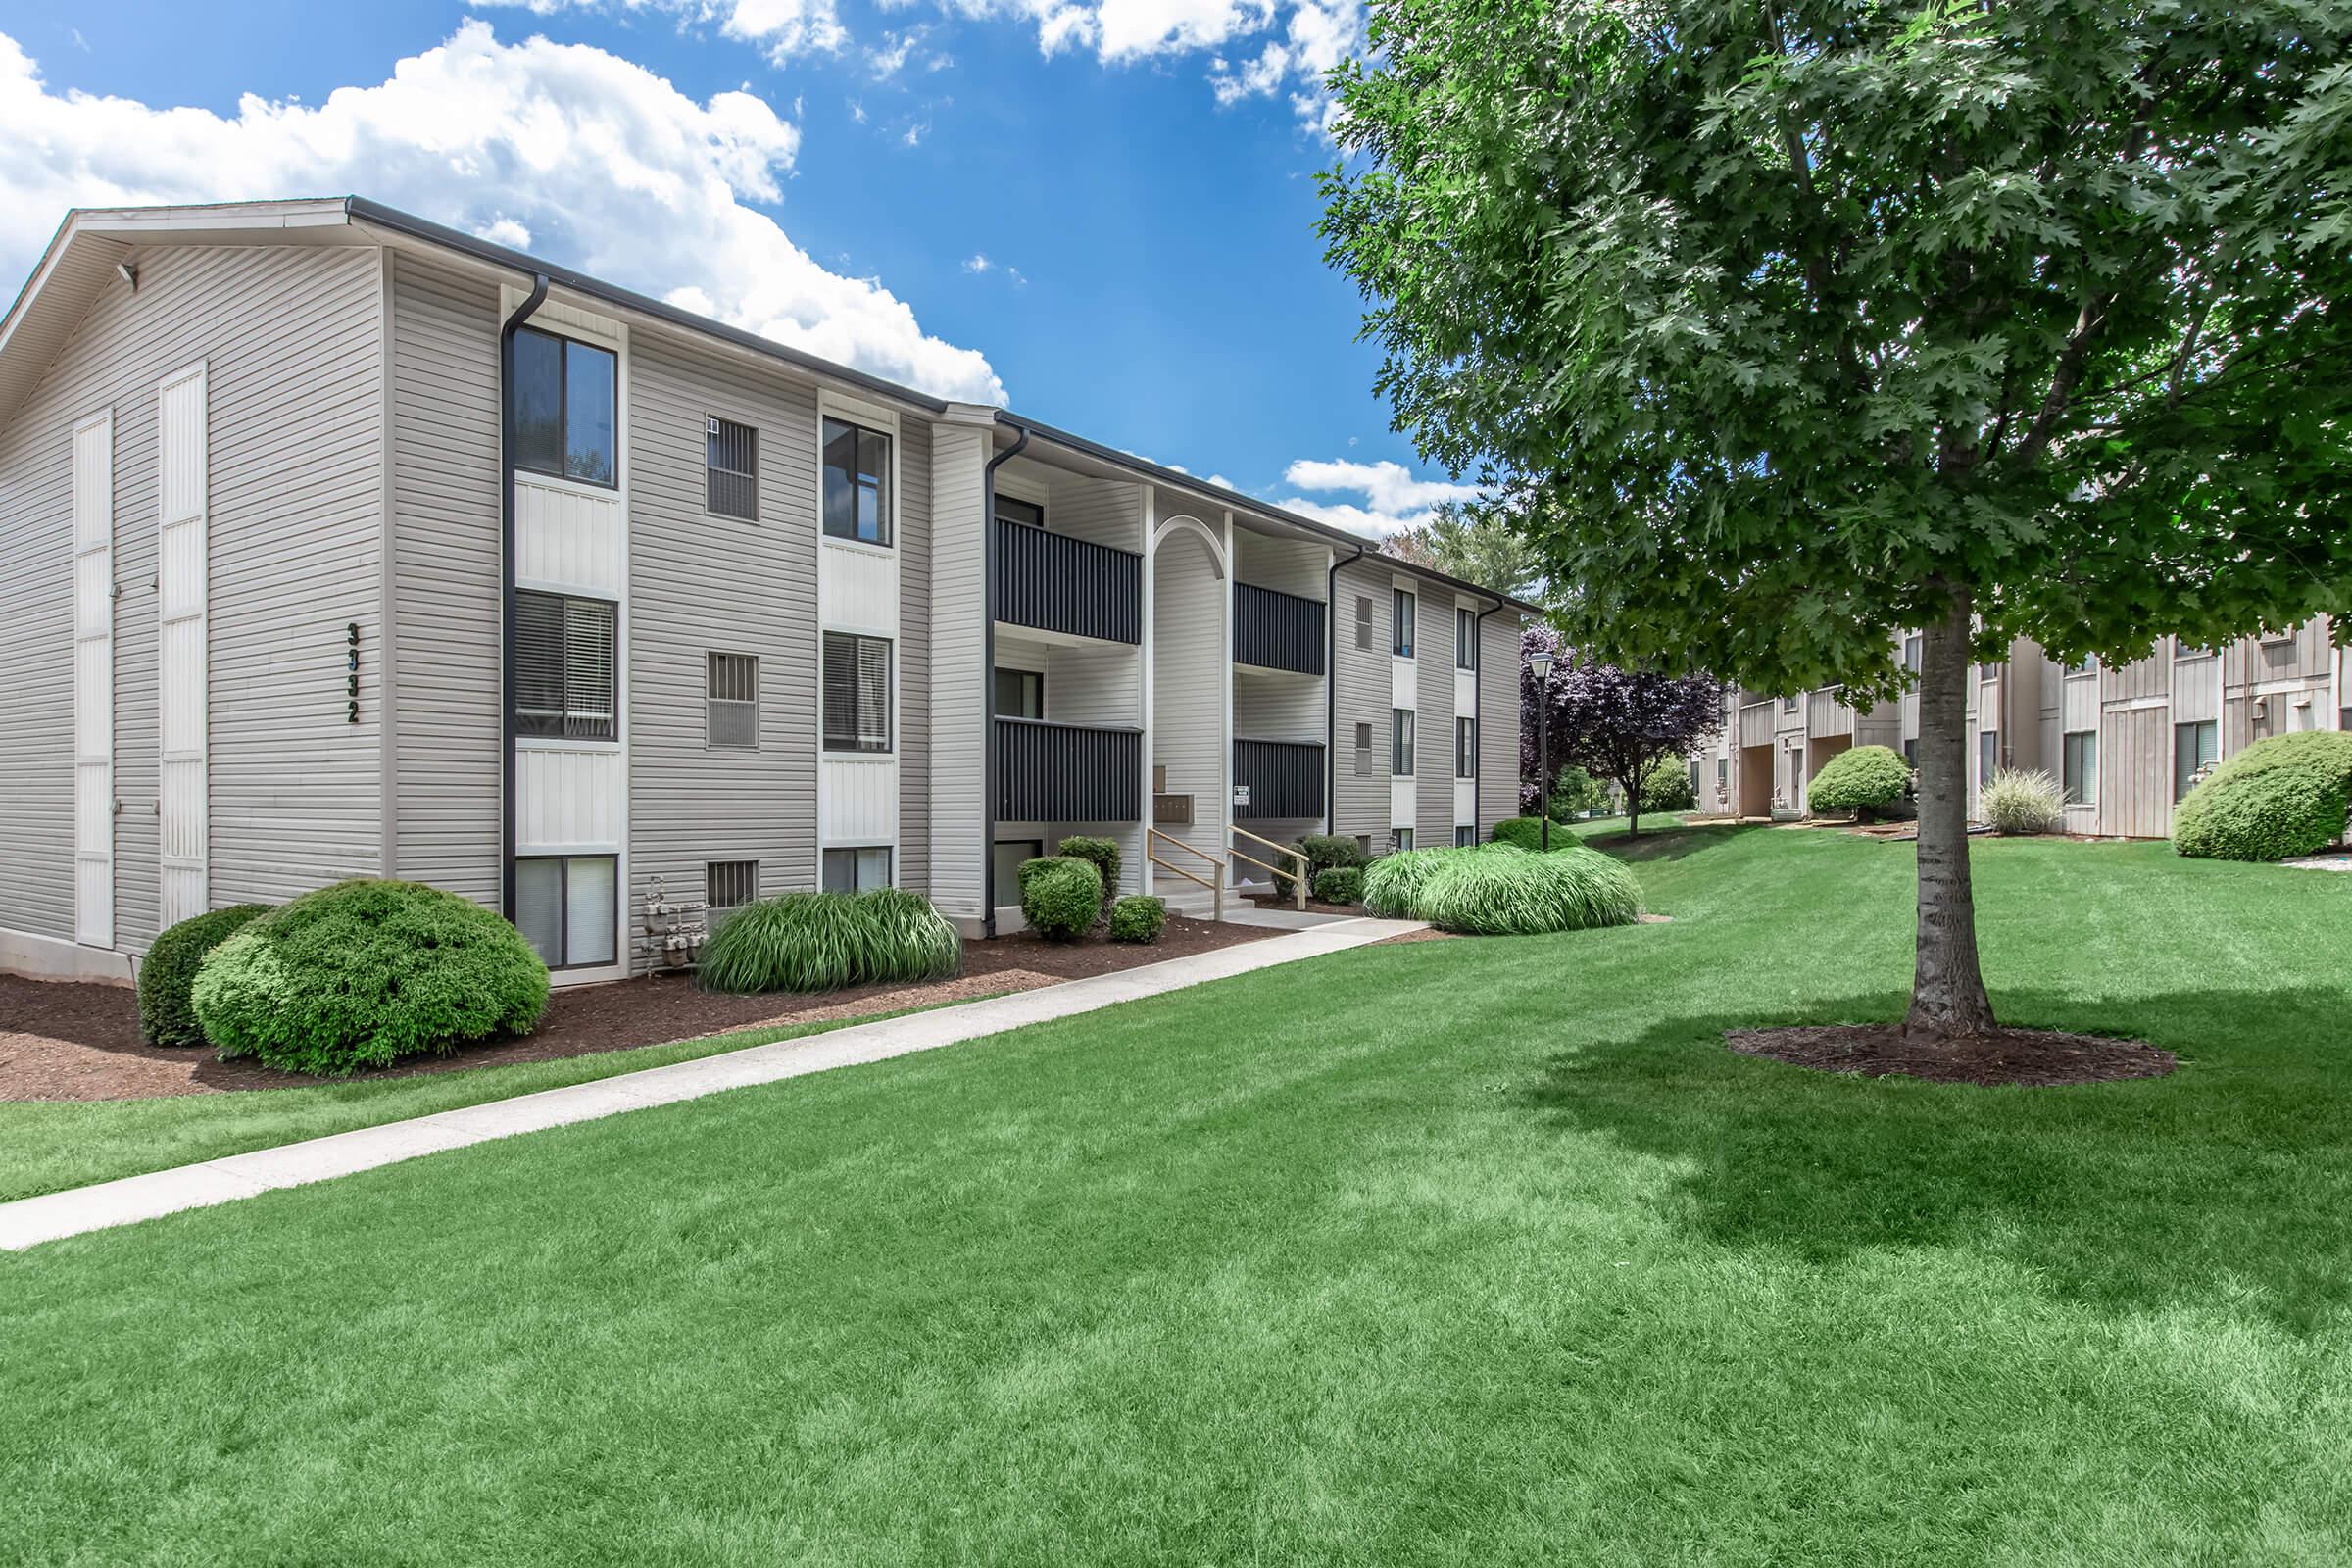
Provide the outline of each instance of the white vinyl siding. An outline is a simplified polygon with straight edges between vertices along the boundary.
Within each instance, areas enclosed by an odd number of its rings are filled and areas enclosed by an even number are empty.
[[[166,379],[158,389],[159,456],[158,624],[159,628],[159,801],[160,928],[165,929],[209,908],[209,807],[206,768],[207,714],[208,448],[205,366],[199,364]]]
[[[113,420],[106,413],[75,426],[72,449],[74,562],[74,940],[88,947],[114,947],[114,896]]]

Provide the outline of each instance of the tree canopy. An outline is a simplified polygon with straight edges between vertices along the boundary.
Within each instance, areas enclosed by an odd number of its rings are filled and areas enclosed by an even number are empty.
[[[1654,763],[1663,759],[1681,761],[1719,733],[1724,719],[1723,687],[1709,676],[1668,674],[1637,667],[1628,668],[1581,656],[1548,627],[1535,626],[1523,631],[1520,662],[1522,692],[1521,774],[1540,791],[1544,770],[1540,750],[1547,737],[1555,778],[1565,763],[1618,786],[1626,798],[1631,832],[1639,832],[1642,781]],[[1547,682],[1537,681],[1528,660],[1539,651],[1550,652],[1555,660]]]
[[[1439,505],[1429,522],[1395,533],[1382,546],[1385,553],[1491,590],[1525,600],[1538,601],[1545,590],[1537,548],[1497,509],[1449,501]]]

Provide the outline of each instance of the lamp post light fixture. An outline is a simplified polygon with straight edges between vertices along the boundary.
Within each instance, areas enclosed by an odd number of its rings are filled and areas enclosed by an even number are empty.
[[[1548,853],[1552,775],[1549,760],[1548,739],[1549,680],[1555,655],[1548,649],[1539,649],[1529,655],[1529,666],[1539,685],[1540,778],[1541,845],[1544,852]]]

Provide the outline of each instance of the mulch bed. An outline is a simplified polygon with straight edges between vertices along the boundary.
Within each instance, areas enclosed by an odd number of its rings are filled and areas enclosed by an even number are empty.
[[[2165,1076],[2177,1067],[2175,1054],[2140,1042],[2054,1031],[2003,1029],[1944,1041],[1907,1041],[1898,1025],[1797,1027],[1726,1031],[1726,1040],[1734,1052],[1825,1071],[1872,1077],[1901,1075],[1936,1082],[1996,1086],[2064,1086]]]
[[[533,1034],[470,1046],[451,1055],[420,1057],[355,1077],[379,1078],[554,1059],[770,1025],[864,1016],[1038,988],[1282,935],[1277,929],[1211,923],[1172,915],[1153,944],[1111,944],[1100,930],[1079,942],[1054,945],[1026,932],[965,945],[962,975],[930,984],[858,987],[830,993],[737,996],[704,992],[688,977],[670,975],[557,990]],[[0,973],[0,1101],[91,1101],[294,1087],[328,1081],[270,1069],[247,1059],[222,1062],[206,1050],[151,1046],[140,1037],[134,991],[122,986],[38,981]]]

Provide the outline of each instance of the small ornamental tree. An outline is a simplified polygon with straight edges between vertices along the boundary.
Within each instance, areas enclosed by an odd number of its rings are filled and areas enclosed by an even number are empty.
[[[1630,669],[1579,657],[1550,628],[1538,626],[1523,632],[1521,665],[1523,714],[1521,737],[1523,781],[1542,778],[1542,708],[1548,690],[1550,759],[1555,769],[1568,762],[1619,788],[1628,805],[1629,834],[1638,835],[1642,805],[1640,783],[1653,763],[1666,759],[1677,762],[1720,733],[1723,717],[1723,687],[1704,675],[1664,675],[1640,667]],[[1528,664],[1529,656],[1542,649],[1555,655],[1548,683],[1538,682]],[[1523,786],[1523,800],[1529,811],[1541,811],[1539,793]]]
[[[2352,8],[2273,0],[2219,7],[2094,0],[1903,6],[1849,0],[1370,0],[1370,52],[1334,74],[1343,165],[1325,176],[1327,252],[1371,300],[1367,330],[1386,351],[1377,385],[1425,458],[1493,485],[1538,550],[1570,640],[1622,666],[1702,670],[1769,692],[1843,684],[1854,701],[1886,700],[1913,682],[1889,655],[1897,632],[1921,631],[1917,952],[1907,1035],[1951,1040],[1994,1026],[1976,945],[1966,829],[1967,665],[2027,635],[2058,659],[2135,660],[2165,633],[2207,645],[2349,611],[2352,607]]]

